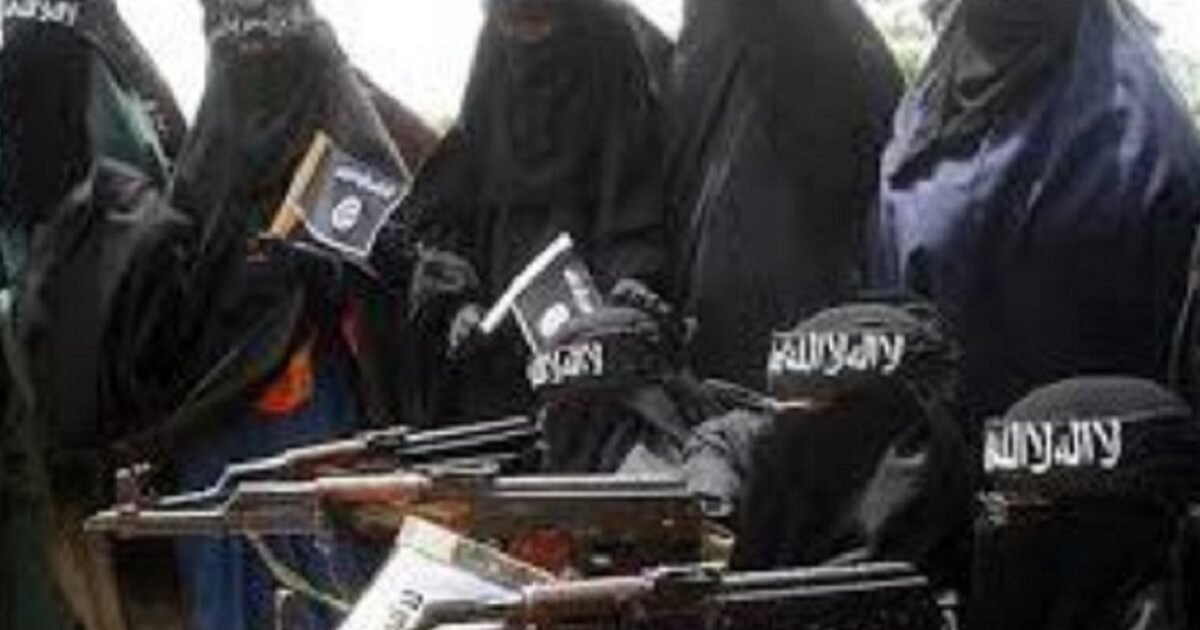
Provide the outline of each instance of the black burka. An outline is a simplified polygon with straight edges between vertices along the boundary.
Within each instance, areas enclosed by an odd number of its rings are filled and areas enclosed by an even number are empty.
[[[968,461],[964,443],[949,415],[949,401],[914,393],[912,388],[897,384],[853,393],[821,410],[778,413],[754,438],[731,565],[746,569],[757,569],[882,561],[910,562],[924,570],[939,588],[960,587],[964,580],[959,546],[969,508]]]
[[[876,194],[878,160],[889,133],[891,115],[902,89],[902,78],[883,40],[856,3],[848,0],[690,0],[676,58],[676,70],[669,100],[672,234],[682,235],[676,255],[675,297],[699,323],[692,345],[692,361],[699,374],[761,389],[770,333],[849,296],[860,260],[860,234]]]
[[[998,413],[1034,386],[1071,375],[1120,373],[1164,379],[1171,334],[1183,296],[1189,244],[1200,213],[1200,137],[1167,77],[1150,32],[1140,15],[1123,0],[1018,1],[964,0],[950,19],[927,66],[897,115],[896,135],[885,156],[881,200],[872,255],[875,284],[917,291],[937,304],[965,349],[964,400],[973,421]]]
[[[321,287],[302,287],[280,269],[287,266],[251,251],[250,240],[267,230],[285,195],[296,168],[318,131],[326,132],[343,151],[403,182],[408,178],[407,169],[328,26],[300,1],[266,4],[304,7],[305,19],[292,30],[253,45],[231,36],[212,42],[208,82],[195,127],[180,159],[172,190],[175,204],[194,218],[202,233],[190,279],[194,290],[189,311],[194,315],[187,328],[193,350],[188,362],[187,383],[201,381],[217,405],[237,400],[277,369],[286,354],[314,324],[312,314],[299,315],[304,308],[322,303]],[[230,4],[214,0],[206,4],[210,23]],[[325,304],[326,321],[320,322],[328,329],[341,304]],[[266,344],[255,352],[242,352],[257,343]]]
[[[421,241],[463,256],[479,278],[475,292],[461,297],[490,305],[533,256],[562,232],[568,232],[604,291],[623,278],[637,278],[655,287],[661,283],[665,266],[661,165],[662,134],[658,94],[655,90],[665,39],[630,7],[616,0],[567,0],[543,4],[552,24],[549,33],[537,41],[525,42],[502,33],[502,14],[523,2],[492,3],[478,46],[473,71],[459,119],[420,173],[412,197]],[[466,419],[527,412],[532,401],[524,376],[525,350],[513,326],[508,326],[460,365],[462,372],[445,379],[453,385],[442,394],[442,416]]]
[[[5,509],[4,545],[17,545],[22,518],[39,529],[36,536],[26,532],[24,555],[3,555],[29,563],[30,580],[9,580],[5,588],[28,588],[29,601],[6,590],[0,615],[17,627],[57,627],[54,619],[25,617],[19,607],[38,608],[38,559],[51,558],[59,591],[76,619],[95,628],[120,623],[121,611],[106,572],[87,555],[78,524],[87,513],[111,501],[111,471],[124,457],[113,444],[157,421],[166,396],[157,375],[174,359],[156,335],[171,328],[178,287],[174,282],[190,225],[165,203],[157,188],[168,169],[153,127],[145,124],[145,113],[123,101],[134,83],[121,83],[128,69],[115,62],[132,43],[108,2],[84,2],[72,23],[31,20],[11,13],[5,23],[5,45],[0,58],[0,161],[5,170],[0,190],[6,271],[9,279],[4,321],[5,358],[12,378],[6,420],[13,427],[23,463],[18,494],[25,499]],[[159,571],[158,585],[171,581]],[[54,614],[45,606],[35,615]]]
[[[188,396],[169,420],[170,433],[160,437],[171,446],[180,485],[189,490],[212,483],[227,464],[358,431],[369,421],[392,422],[398,419],[387,398],[400,375],[379,373],[376,358],[386,348],[369,337],[381,327],[395,338],[404,334],[384,319],[378,328],[366,325],[357,316],[370,307],[355,300],[368,282],[331,258],[313,257],[283,248],[257,246],[284,199],[296,169],[318,132],[325,132],[341,150],[402,184],[409,173],[368,97],[368,93],[338,45],[331,30],[305,0],[269,0],[263,3],[205,0],[204,5],[210,57],[206,89],[196,123],[181,155],[173,187],[173,201],[193,218],[200,232],[189,279],[188,318],[181,324],[188,352],[180,354],[182,386]],[[191,609],[190,628],[266,628],[272,616],[272,582],[255,556],[241,541],[189,541],[179,544],[182,573]],[[361,567],[343,557],[340,545],[330,557],[304,539],[269,541],[283,561],[323,587],[339,592]],[[300,606],[295,627],[331,627],[335,616],[308,602]],[[289,382],[299,385],[280,402],[268,404],[263,395]]]

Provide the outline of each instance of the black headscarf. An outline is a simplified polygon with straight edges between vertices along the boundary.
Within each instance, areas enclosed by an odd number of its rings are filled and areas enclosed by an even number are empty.
[[[446,247],[466,255],[480,273],[484,300],[495,299],[525,264],[560,232],[570,232],[589,266],[606,288],[625,276],[655,282],[662,274],[661,135],[654,52],[647,45],[664,41],[631,8],[616,0],[506,0],[489,3],[489,16],[480,37],[472,73],[459,119],[419,178],[414,198]],[[541,41],[523,42],[502,33],[501,21],[512,5],[541,5],[553,26]]]
[[[681,236],[674,295],[699,322],[692,357],[699,374],[762,389],[761,361],[770,332],[850,295],[859,261],[860,232],[875,195],[879,157],[889,135],[891,115],[902,88],[902,78],[881,36],[855,2],[844,0],[690,0],[676,58],[676,71],[669,101],[672,232]]]
[[[1200,426],[1183,400],[1152,382],[1129,378],[1092,377],[1068,380],[1035,390],[988,426],[983,456],[989,486],[978,521],[970,626],[983,629],[1078,630],[1183,629],[1175,562],[1181,516],[1200,479]]]
[[[771,394],[777,408],[772,424],[756,441],[733,561],[738,566],[758,569],[872,561],[900,561],[914,563],[941,585],[959,585],[958,543],[968,521],[969,465],[964,442],[953,416],[958,351],[930,309],[923,305],[853,304],[821,312],[791,331],[776,335],[770,361]]]
[[[621,0],[499,0],[488,4],[488,16],[479,40],[472,73],[458,120],[421,171],[412,192],[410,209],[419,240],[462,257],[471,269],[472,291],[456,297],[489,304],[496,300],[521,269],[561,233],[568,232],[603,292],[624,278],[635,278],[653,286],[660,284],[665,268],[662,180],[662,128],[658,89],[666,38]],[[455,386],[441,397],[449,406],[440,415],[471,418],[527,412],[533,399],[523,377],[525,351],[512,328],[503,331],[450,377]],[[530,11],[538,15],[531,27],[525,15]]]
[[[545,351],[532,357],[527,374],[538,395],[538,416],[546,441],[546,465],[550,471],[571,473],[666,472],[681,468],[692,428],[717,411],[716,403],[679,363],[682,337],[671,324],[674,314],[662,300],[643,291],[617,305],[608,306],[567,323]]]
[[[940,9],[950,13],[941,19],[950,21],[918,81],[918,90],[923,108],[927,111],[914,135],[911,157],[916,163],[974,150],[986,129],[997,124],[999,118],[1019,113],[1044,85],[1055,80],[1055,73],[1073,53],[1082,3],[1078,1],[1004,0],[966,0],[953,7]]]

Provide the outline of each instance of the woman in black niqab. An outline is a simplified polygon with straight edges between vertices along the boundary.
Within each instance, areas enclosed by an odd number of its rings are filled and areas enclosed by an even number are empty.
[[[478,279],[475,291],[459,300],[491,304],[530,259],[562,232],[568,232],[604,291],[623,278],[637,279],[653,287],[661,285],[665,265],[661,167],[662,132],[657,87],[665,38],[625,3],[614,0],[496,0],[488,4],[488,18],[479,40],[473,71],[459,119],[420,174],[411,200],[418,216],[418,235],[421,240],[464,257]],[[526,412],[531,401],[523,376],[524,350],[514,330],[504,330],[465,363],[464,386],[451,397],[470,403],[450,411],[450,415],[467,418]]]
[[[233,0],[203,0],[210,59],[206,89],[197,120],[180,159],[172,196],[179,208],[193,218],[199,230],[186,321],[181,323],[188,352],[182,355],[181,388],[187,393],[161,440],[170,446],[183,489],[208,486],[230,462],[268,455],[298,444],[317,442],[357,430],[379,411],[379,383],[364,357],[378,349],[372,340],[351,335],[343,323],[353,320],[348,305],[358,286],[331,260],[315,274],[312,260],[300,265],[284,246],[262,247],[262,238],[280,209],[298,167],[318,132],[325,132],[339,149],[399,184],[407,181],[408,171],[368,97],[368,93],[338,45],[331,30],[306,0],[265,0],[254,4]],[[179,545],[183,580],[190,594],[193,628],[261,628],[271,616],[270,579],[245,545],[231,541],[187,541]],[[328,559],[308,544],[280,541],[274,550],[289,564],[320,582],[330,576]],[[333,621],[317,607],[302,606],[298,627],[328,627]]]
[[[759,389],[763,388],[761,358],[766,355],[769,333],[849,296],[856,283],[862,231],[876,192],[878,159],[890,134],[891,117],[904,83],[886,44],[857,3],[849,0],[688,0],[669,99],[672,233],[680,235],[672,295],[699,324],[692,342],[692,362],[701,376],[721,378]]]

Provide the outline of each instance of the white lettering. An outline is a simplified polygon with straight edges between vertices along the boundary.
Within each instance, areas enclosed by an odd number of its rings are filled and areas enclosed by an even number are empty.
[[[382,178],[376,177],[369,173],[347,166],[339,166],[335,171],[334,176],[337,180],[349,183],[382,199],[390,201],[399,192],[399,187],[394,183]]]
[[[280,7],[259,2],[227,2],[208,31],[209,38],[214,41],[232,37],[241,37],[256,35],[277,38],[296,32],[310,21],[302,7]]]
[[[536,387],[560,385],[572,379],[587,378],[598,378],[605,375],[605,361],[603,344],[596,342],[586,342],[577,344],[571,344],[537,356],[530,362],[527,375],[531,384]]]
[[[80,7],[78,3],[73,0],[8,0],[4,6],[4,19],[21,19],[33,21],[62,24],[69,27],[75,25],[79,19]]]
[[[1109,470],[1119,466],[1123,454],[1122,423],[1115,419],[1093,419],[1064,422],[994,422],[989,424],[985,438],[984,466],[987,472],[1009,472],[1025,470],[1035,475],[1043,475],[1055,469],[1099,468]]]
[[[835,377],[847,372],[874,372],[888,376],[899,369],[905,355],[907,344],[905,337],[901,334],[828,332],[823,333],[780,334],[775,337],[768,361],[768,370],[775,375],[787,373],[818,374]]]

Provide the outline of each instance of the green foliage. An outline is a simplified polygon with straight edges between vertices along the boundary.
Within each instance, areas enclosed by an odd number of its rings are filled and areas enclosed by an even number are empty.
[[[887,39],[904,73],[910,80],[918,73],[934,43],[935,36],[922,11],[923,0],[859,0]],[[1174,49],[1163,50],[1168,67],[1173,79],[1199,124],[1200,122],[1200,54]],[[1153,17],[1153,9],[1160,3],[1168,0],[1134,0],[1137,4]]]

